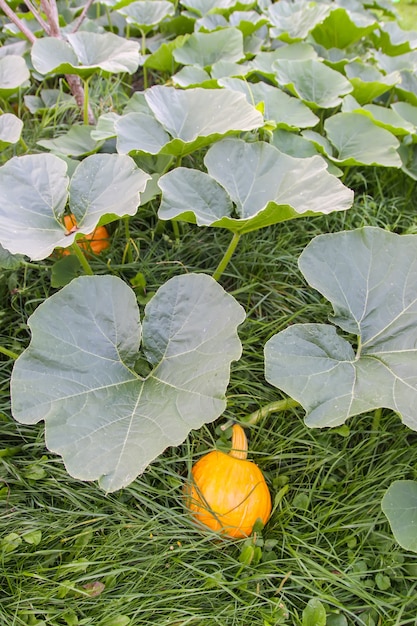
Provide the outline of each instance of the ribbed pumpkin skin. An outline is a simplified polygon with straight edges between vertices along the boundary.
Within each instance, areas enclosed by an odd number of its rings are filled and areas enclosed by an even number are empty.
[[[98,226],[92,233],[85,235],[82,239],[77,240],[77,244],[84,250],[91,253],[98,254],[110,246],[109,238],[109,234],[105,226]],[[72,214],[64,216],[64,224],[69,232],[76,224],[75,215]],[[64,256],[70,254],[69,250],[65,249],[61,252]]]
[[[192,514],[198,522],[214,530],[235,538],[250,537],[254,524],[259,517],[264,524],[268,521],[271,511],[271,496],[263,475],[257,465],[251,461],[239,459],[219,451],[212,451],[201,458],[193,467],[192,474],[193,482],[186,491],[187,505]]]

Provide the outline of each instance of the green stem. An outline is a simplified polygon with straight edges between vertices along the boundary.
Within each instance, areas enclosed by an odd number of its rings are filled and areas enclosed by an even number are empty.
[[[143,71],[143,88],[145,91],[148,87],[148,73],[147,69],[148,68],[143,65],[142,67]],[[142,36],[142,40],[141,51],[143,56],[145,56],[146,52],[146,33],[143,31],[141,31]]]
[[[287,399],[272,402],[262,407],[256,411],[238,421],[242,426],[253,425],[273,412],[281,412],[300,406],[300,403],[291,398],[285,398]],[[220,427],[222,430],[226,430],[234,424],[233,420],[230,420]]]
[[[105,6],[105,11],[108,22],[109,31],[114,33],[115,29],[112,23],[112,19],[110,14],[110,10],[108,6],[106,4]],[[97,5],[98,7],[98,2]]]
[[[89,79],[87,79],[83,81],[84,87],[84,95],[83,114],[83,121],[84,125],[89,125]]]
[[[33,268],[39,270],[48,270],[50,269],[50,265],[35,263],[23,260],[22,262],[21,260],[21,265],[28,268]]]
[[[379,430],[381,418],[382,416],[382,410],[383,409],[379,408],[374,411],[374,412],[371,429],[371,438],[375,438],[375,437]]]
[[[94,273],[91,267],[81,249],[76,242],[73,242],[73,243],[70,247],[72,251],[78,259],[86,275],[94,275]]]
[[[4,347],[0,346],[0,353],[14,360],[16,360],[17,359],[19,355],[16,353]]]
[[[237,246],[241,236],[239,233],[234,233],[231,241],[224,255],[216,269],[213,274],[213,278],[218,282],[227,266]]]
[[[25,152],[29,152],[29,148],[23,138],[24,137],[20,137],[19,141],[21,145],[25,151]]]
[[[10,457],[13,456],[17,454],[22,450],[22,446],[16,446],[18,447],[13,447],[1,449],[0,452],[0,458]]]
[[[348,175],[351,168],[351,166],[346,166],[345,170],[341,178],[342,183],[345,183]]]
[[[171,223],[175,239],[176,243],[178,244],[180,240],[180,231],[178,223],[174,220],[171,220]]]
[[[123,218],[124,222],[125,232],[126,244],[125,251],[123,255],[123,261],[127,260],[128,264],[133,262],[133,256],[131,246],[130,222],[128,216],[127,216]]]
[[[285,398],[285,400],[277,400],[266,405],[255,411],[246,417],[242,421],[246,424],[256,424],[262,419],[271,413],[279,413],[282,411],[286,411],[300,405],[300,403],[295,400],[291,398]]]

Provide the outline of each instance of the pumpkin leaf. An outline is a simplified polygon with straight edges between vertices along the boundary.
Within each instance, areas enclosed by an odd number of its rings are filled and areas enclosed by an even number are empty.
[[[331,108],[339,106],[341,104],[343,96],[351,92],[353,88],[350,82],[342,75],[337,71],[332,69],[319,60],[313,59],[298,60],[284,59],[278,59],[272,63],[272,68],[275,72],[278,83],[313,108]]]
[[[127,120],[123,115],[115,124],[117,131],[117,141],[121,151],[159,153],[177,155],[187,154],[210,143],[228,134],[260,127],[263,123],[263,116],[245,100],[244,95],[230,90],[208,89],[198,88],[182,90],[164,86],[155,86],[145,91],[146,101],[155,118],[153,122],[150,115],[129,113]]]
[[[212,12],[221,13],[232,11],[237,6],[242,7],[251,6],[254,4],[254,0],[182,0],[181,4],[191,10],[198,15],[202,16]]]
[[[272,36],[287,42],[288,43],[304,40],[317,24],[323,22],[331,10],[331,6],[324,3],[312,3],[307,0],[303,0],[296,3],[283,1],[273,4],[268,9],[267,14],[273,26],[270,31]]]
[[[400,110],[395,109],[395,105],[390,108],[373,104],[369,104],[361,107],[356,103],[350,111],[344,109],[343,112],[354,112],[367,116],[378,126],[384,128],[396,136],[401,136],[411,134],[416,131],[416,125],[412,123],[411,119],[407,119],[406,114],[401,115]],[[412,106],[407,103],[396,103],[411,107],[417,113],[417,108]],[[417,122],[417,116],[415,120]]]
[[[159,213],[160,219],[181,219],[202,225],[226,228],[234,232],[245,233],[265,226],[308,214],[325,213],[337,210],[345,210],[351,206],[354,194],[336,178],[328,173],[325,161],[320,157],[297,159],[284,154],[266,142],[247,143],[238,139],[225,139],[211,146],[204,159],[209,174],[186,168],[177,168],[161,177],[158,182],[163,193]]]
[[[17,143],[20,139],[23,127],[23,122],[17,117],[13,114],[5,113],[0,116],[0,148],[4,148],[8,145]]]
[[[318,117],[302,102],[298,99],[290,96],[279,89],[263,82],[255,83],[248,83],[247,81],[234,78],[223,78],[218,81],[220,85],[238,92],[244,93],[248,102],[257,105],[262,101],[264,105],[264,116],[266,120],[272,120],[280,128],[291,130],[315,126],[319,121]]]
[[[344,331],[358,338],[356,348],[329,324],[295,324],[271,338],[265,345],[265,367],[267,380],[302,404],[306,411],[306,424],[311,427],[339,426],[352,416],[381,407],[386,407],[398,413],[410,428],[417,430],[415,407],[417,399],[417,351],[415,347],[417,335],[417,239],[415,235],[398,235],[373,227],[364,227],[357,230],[319,236],[313,239],[300,256],[299,266],[307,281],[332,303],[334,312],[330,320]]]
[[[197,32],[191,35],[183,46],[173,51],[173,56],[176,62],[185,65],[194,65],[202,68],[206,68],[211,66],[218,61],[239,61],[244,57],[243,42],[243,35],[237,28],[228,28],[210,33]]]
[[[378,22],[373,15],[368,12],[361,10],[349,10],[345,7],[337,7],[337,5],[322,22],[316,25],[311,33],[316,42],[328,49],[335,48],[342,49],[347,48],[361,39],[373,31],[378,27]]]
[[[262,26],[268,23],[268,19],[264,16],[260,15],[255,11],[234,11],[230,16],[230,25],[239,29],[242,33],[245,38],[251,35]]]
[[[256,56],[249,64],[252,71],[264,76],[276,84],[276,78],[275,71],[272,69],[274,61],[281,59],[303,60],[310,59],[318,59],[317,51],[309,44],[304,42],[299,42],[280,47],[276,50],[270,51],[261,51]]]
[[[174,15],[175,9],[173,3],[166,0],[141,0],[131,3],[123,2],[119,4],[117,8],[122,15],[126,17],[126,21],[131,24],[138,26],[145,34],[150,31],[158,24],[168,17]],[[121,4],[127,5],[120,8]]]
[[[42,113],[46,111],[51,110],[59,106],[65,105],[69,107],[75,105],[75,98],[59,89],[41,89],[38,96],[26,95],[24,97],[24,101],[26,106],[32,114],[35,113]]]
[[[40,74],[45,75],[56,73],[77,74],[86,79],[96,72],[101,71],[108,75],[115,73],[126,72],[133,75],[139,64],[139,43],[118,36],[113,33],[97,33],[82,31],[66,35],[66,41],[53,37],[38,38],[32,47],[31,56],[33,65]]]
[[[17,55],[6,55],[0,59],[0,96],[6,97],[17,91],[29,78],[30,74],[26,64],[23,58]]]
[[[380,72],[372,65],[357,61],[346,64],[344,70],[353,87],[352,96],[361,104],[371,103],[372,101],[388,91],[400,81],[401,77],[399,72],[394,72],[388,75],[384,75]]]
[[[396,21],[381,23],[379,30],[380,44],[381,50],[388,55],[395,56],[409,52],[417,47],[417,31],[403,30]]]
[[[46,442],[49,449],[61,455],[70,474],[82,480],[98,480],[105,491],[114,491],[131,483],[166,447],[180,444],[191,430],[217,418],[225,409],[225,393],[229,378],[230,363],[240,357],[242,348],[235,329],[246,317],[242,308],[214,279],[206,275],[189,274],[172,278],[161,287],[145,308],[145,317],[141,325],[134,291],[120,279],[110,276],[84,276],[74,280],[39,306],[28,322],[32,332],[31,344],[16,361],[12,375],[13,416],[21,423],[33,424],[44,418],[46,423]],[[142,353],[152,370],[146,377],[139,376],[134,369],[142,340]]]
[[[396,540],[402,548],[415,552],[417,552],[417,537],[416,533],[417,517],[417,482],[412,480],[397,480],[392,483],[385,493],[381,503],[381,507],[389,522],[391,529]]]
[[[17,269],[20,265],[23,259],[23,255],[13,255],[0,244],[0,268],[9,269]]]
[[[117,136],[117,151],[122,154],[127,154],[130,152],[142,152],[155,155],[159,153],[162,149],[171,139],[160,123],[153,117],[144,113],[138,112],[131,112],[118,118],[114,123],[114,129]]]
[[[163,42],[158,48],[158,49],[148,56],[143,64],[146,67],[162,72],[167,72],[173,75],[174,69],[178,66],[173,56],[173,53],[175,49],[182,47],[189,37],[189,33],[184,35],[179,35],[172,41]]]
[[[396,114],[397,114],[407,122],[414,127],[408,132],[417,133],[417,107],[409,103],[405,102],[396,102],[391,105]]]
[[[74,125],[67,132],[52,139],[41,140],[36,143],[54,153],[76,157],[90,154],[99,149],[102,142],[92,138],[91,133],[94,127],[86,125]]]
[[[374,124],[372,120],[362,114],[354,112],[347,112],[334,115],[325,121],[324,126],[328,138],[337,150],[337,156],[328,153],[329,158],[336,162],[345,165],[376,165],[388,167],[401,167],[401,160],[397,150],[400,144],[396,137],[388,131]]]
[[[55,262],[51,269],[51,286],[55,288],[63,287],[69,283],[75,278],[81,275],[84,273],[79,260],[75,255],[69,254]]]
[[[54,155],[45,153],[12,158],[0,168],[0,243],[13,254],[24,254],[37,261],[50,255],[55,247],[67,247],[73,243],[76,233],[68,234],[63,223],[63,217],[68,200],[71,212],[75,215],[79,229],[77,233],[90,234],[100,221],[107,224],[118,216],[135,214],[140,203],[140,194],[144,189],[150,176],[138,168],[130,157],[116,154],[99,154],[88,156],[77,167],[69,184],[66,162]]]
[[[207,71],[197,66],[185,66],[171,77],[174,85],[186,88],[194,87],[201,87],[213,89],[217,87],[217,82],[215,78],[211,78]]]

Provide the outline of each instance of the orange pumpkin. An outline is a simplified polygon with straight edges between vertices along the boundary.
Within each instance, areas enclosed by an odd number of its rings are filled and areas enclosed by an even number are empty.
[[[220,451],[212,451],[201,458],[192,468],[192,480],[185,488],[186,505],[195,519],[198,523],[227,536],[238,538],[248,537],[252,532],[255,522],[260,518],[265,525],[271,515],[271,496],[263,474],[257,465],[247,459],[247,440],[243,427],[233,424],[232,449],[228,454]]]
[[[110,246],[108,229],[104,226],[97,226],[93,232],[77,240],[77,244],[87,253],[98,254]],[[77,229],[77,224],[75,216],[71,213],[70,215],[64,215],[64,224],[68,232],[72,232]],[[66,249],[62,249],[62,255],[70,255],[70,250]]]

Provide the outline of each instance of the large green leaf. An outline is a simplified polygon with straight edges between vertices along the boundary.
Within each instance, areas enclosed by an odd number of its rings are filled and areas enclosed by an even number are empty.
[[[139,26],[142,31],[146,33],[153,29],[158,24],[168,17],[174,15],[175,9],[173,3],[166,0],[139,0],[141,1],[133,2],[119,9],[119,12],[126,17],[126,22]]]
[[[400,72],[401,77],[401,81],[397,84],[395,90],[400,94],[401,98],[417,107],[417,79],[415,71],[404,70]]]
[[[256,83],[248,83],[247,81],[234,78],[223,78],[218,81],[222,86],[245,94],[247,101],[256,105],[263,101],[264,107],[264,116],[266,120],[273,120],[279,128],[292,129],[298,129],[316,126],[319,121],[318,117],[302,102],[296,98],[292,97],[285,93],[280,89],[262,82]]]
[[[216,419],[225,410],[225,391],[229,381],[230,363],[240,357],[241,345],[236,330],[245,317],[242,307],[209,276],[189,274],[172,278],[161,287],[146,307],[142,326],[134,292],[119,278],[108,276],[80,277],[44,302],[29,319],[32,336],[31,344],[15,363],[11,381],[12,409],[15,419],[23,423],[32,424],[44,419],[46,423],[46,442],[49,449],[62,455],[69,474],[83,480],[98,480],[105,490],[114,491],[131,483],[166,447],[180,444],[190,431]],[[134,366],[145,359],[148,364],[148,374],[139,375]]]
[[[417,50],[411,52],[405,53],[394,57],[386,55],[379,51],[374,51],[373,55],[372,55],[376,62],[379,69],[386,73],[397,71],[407,70],[411,72],[415,71],[417,68]]]
[[[23,255],[13,255],[7,250],[3,248],[0,243],[0,268],[11,269],[15,269],[19,267],[23,259]]]
[[[137,112],[132,112],[120,117],[114,122],[114,128],[117,138],[117,151],[122,154],[126,154],[138,151],[150,154],[158,154],[171,138],[160,123],[153,116]]]
[[[23,122],[17,117],[13,114],[9,113],[5,113],[0,116],[0,149],[5,147],[8,145],[17,143],[20,139],[23,127]]]
[[[271,29],[271,35],[287,42],[298,41],[304,40],[317,24],[323,22],[331,10],[330,4],[317,2],[311,2],[304,0],[297,2],[292,2],[288,0],[282,0],[269,7],[267,14],[273,26]]]
[[[213,78],[210,75],[207,71],[197,66],[185,66],[175,74],[171,78],[173,85],[184,88],[201,87],[212,89],[217,88],[217,81]]]
[[[54,153],[75,157],[90,154],[99,149],[102,142],[92,138],[91,133],[94,127],[86,125],[72,125],[68,132],[51,139],[39,140],[37,144]]]
[[[311,427],[337,426],[352,416],[381,407],[386,407],[398,413],[409,427],[417,431],[416,405],[417,395],[417,237],[413,235],[400,236],[378,228],[366,227],[355,230],[317,236],[304,250],[299,260],[299,266],[307,281],[332,303],[334,313],[331,320],[345,332],[358,337],[356,349],[329,324],[296,324],[277,334],[266,343],[265,350],[266,379],[301,403],[306,411],[306,424]]]
[[[364,11],[350,10],[345,7],[335,7],[323,21],[316,26],[311,33],[317,43],[328,49],[333,48],[344,49],[355,43],[373,31],[378,27],[378,23],[374,16],[368,12]],[[354,7],[352,2],[352,9]]]
[[[45,75],[53,73],[61,73],[78,74],[85,79],[97,71],[101,71],[108,75],[115,73],[126,72],[130,74],[135,72],[139,64],[139,46],[137,42],[120,37],[112,33],[96,33],[80,31],[66,36],[67,42],[53,37],[44,37],[39,39],[33,44],[31,55],[33,65],[40,74]]]
[[[396,103],[389,107],[373,104],[369,104],[362,107],[350,96],[347,96],[343,102],[342,112],[352,112],[359,113],[368,117],[378,126],[384,128],[396,136],[402,136],[414,133],[416,129],[414,124],[405,116],[401,114],[401,109],[396,110],[396,105],[406,105],[417,112],[417,108],[413,107],[407,103]],[[417,115],[416,117],[416,125],[417,123]]]
[[[228,28],[210,33],[203,33],[199,32],[192,34],[182,47],[173,51],[173,56],[177,63],[185,65],[195,65],[204,68],[209,67],[219,60],[228,61],[239,61],[244,57],[243,44],[243,35],[237,28]]]
[[[272,67],[275,72],[278,83],[287,89],[306,103],[313,108],[331,108],[339,106],[342,101],[342,96],[351,92],[353,88],[350,82],[338,72],[327,66],[319,60],[311,59],[301,60],[279,59],[274,61]]]
[[[268,23],[268,19],[264,16],[260,15],[255,11],[234,11],[230,16],[229,21],[231,26],[239,29],[242,33],[245,38],[251,35],[264,25]]]
[[[275,223],[302,216],[348,209],[353,202],[353,193],[336,178],[328,173],[325,161],[319,156],[302,159],[297,159],[284,154],[273,146],[265,142],[246,143],[238,139],[226,139],[213,145],[208,151],[204,160],[208,173],[185,168],[177,168],[159,179],[158,184],[163,192],[159,213],[160,219],[180,219],[201,225],[226,228],[234,232],[245,233]]]
[[[212,12],[219,13],[228,12],[236,7],[243,8],[249,7],[255,4],[255,0],[182,0],[181,4],[201,16]]]
[[[257,128],[263,125],[263,116],[247,102],[243,94],[224,89],[208,89],[198,88],[183,90],[165,86],[155,86],[145,91],[146,102],[157,120],[145,115],[131,113],[126,120],[123,115],[116,123],[118,143],[122,152],[148,152],[154,155],[161,151],[166,154],[180,155],[189,153],[216,140],[227,134]]]
[[[409,176],[413,179],[417,181],[417,145],[414,143],[410,145],[406,145],[405,143],[402,143],[399,149],[399,153],[401,158],[402,165],[401,169]]]
[[[29,78],[30,74],[26,64],[22,57],[15,55],[7,55],[7,56],[0,58],[0,96],[6,97],[17,91]]]
[[[301,136],[289,131],[278,129],[273,131],[270,143],[284,153],[297,158],[304,158],[316,155],[321,155],[326,161],[328,172],[333,175],[339,178],[343,175],[343,171],[325,157],[327,152],[323,147],[323,141],[326,145],[327,140],[321,135],[313,131],[303,131]],[[329,144],[329,150],[331,153],[331,144]]]
[[[380,43],[380,47],[383,52],[389,55],[394,56],[400,55],[417,48],[417,31],[403,30],[396,20],[381,24],[379,29]]]
[[[249,66],[256,75],[260,74],[264,76],[270,81],[276,83],[276,75],[273,66],[274,61],[281,59],[301,60],[316,59],[318,58],[317,52],[310,44],[303,42],[283,46],[274,51],[262,51],[258,53],[254,59],[250,62]]]
[[[390,167],[401,167],[401,160],[397,151],[400,143],[392,133],[374,124],[372,120],[365,116],[355,112],[335,114],[324,122],[324,127],[328,138],[337,150],[337,156],[327,155],[333,160],[344,165],[376,165]]]
[[[381,503],[382,509],[390,524],[391,529],[396,540],[404,549],[417,552],[417,482],[412,480],[397,480],[391,484],[385,494]]]
[[[384,75],[380,72],[372,65],[357,61],[345,65],[345,72],[353,87],[352,96],[361,104],[369,103],[388,91],[400,81],[401,77],[399,72],[394,72],[388,75]]]
[[[75,104],[75,98],[69,94],[64,93],[61,89],[41,89],[36,96],[34,95],[24,95],[24,103],[31,113],[43,113],[59,107],[65,108],[63,107],[73,108]]]
[[[412,104],[405,102],[396,102],[391,105],[392,109],[403,119],[414,127],[410,132],[415,134],[417,130],[417,106],[413,106]]]
[[[173,41],[165,41],[154,51],[148,56],[143,64],[146,67],[162,72],[174,73],[175,69],[178,65],[173,57],[173,53],[175,49],[182,47],[190,35],[186,34],[177,36]]]
[[[200,32],[207,33],[226,28],[230,27],[230,23],[228,21],[225,16],[219,13],[215,12],[216,13],[209,13],[199,18],[195,21],[194,28],[194,32]]]
[[[135,214],[140,203],[140,195],[150,177],[137,167],[130,157],[116,154],[100,154],[89,156],[77,166],[68,189],[69,180],[65,161],[51,154],[37,154],[13,158],[0,168],[0,243],[12,253],[24,254],[35,260],[47,258],[57,246],[66,247],[72,244],[77,233],[88,234],[92,232],[99,221],[104,224],[118,216]],[[69,197],[69,209],[76,217],[79,230],[75,233],[68,233],[63,223],[63,217]]]

